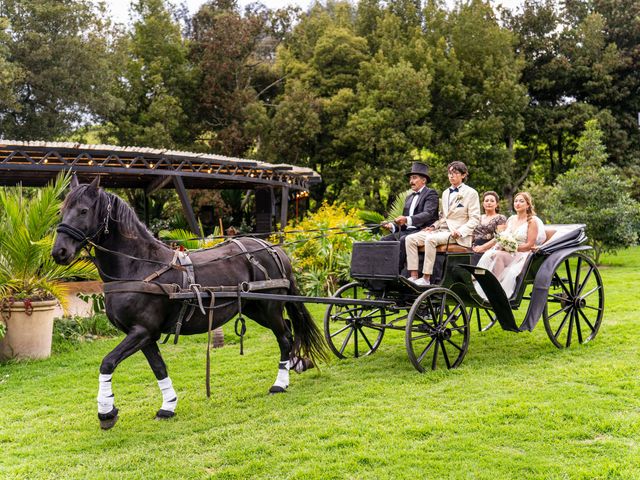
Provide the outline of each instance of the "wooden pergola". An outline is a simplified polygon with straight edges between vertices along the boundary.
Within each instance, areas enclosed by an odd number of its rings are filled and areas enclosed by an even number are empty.
[[[192,230],[201,235],[200,229],[187,193],[187,189],[233,189],[254,190],[256,195],[256,223],[258,232],[266,232],[272,229],[274,219],[279,218],[280,225],[286,225],[289,197],[306,196],[310,185],[321,182],[321,176],[311,169],[283,164],[273,164],[252,160],[218,155],[146,148],[54,142],[28,142],[9,140],[0,140],[0,185],[44,186],[61,171],[73,170],[81,183],[87,183],[98,175],[102,186],[114,188],[139,188],[145,191],[145,198],[161,189],[175,188],[182,205],[185,216]]]

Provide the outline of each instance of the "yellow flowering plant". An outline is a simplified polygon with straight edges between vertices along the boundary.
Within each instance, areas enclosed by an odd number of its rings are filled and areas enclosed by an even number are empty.
[[[331,295],[342,283],[349,281],[352,246],[354,242],[371,240],[372,236],[370,232],[362,228],[362,223],[355,209],[349,209],[343,204],[329,204],[324,202],[317,211],[309,215],[302,221],[295,225],[291,224],[284,229],[284,247],[291,259],[297,281],[304,294],[318,296]],[[275,235],[270,241],[278,244],[279,238]]]

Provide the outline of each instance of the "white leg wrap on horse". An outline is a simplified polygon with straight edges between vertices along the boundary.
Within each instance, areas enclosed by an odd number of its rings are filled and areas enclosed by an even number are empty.
[[[161,409],[168,411],[175,412],[177,404],[177,395],[172,385],[172,380],[168,376],[162,380],[158,380],[158,384],[162,394],[163,398],[163,403]]]
[[[280,387],[284,389],[288,388],[289,384],[289,379],[290,361],[286,361],[284,362],[279,362],[279,369],[278,374],[276,380],[272,386]]]
[[[97,399],[98,407],[98,413],[102,414],[106,414],[112,411],[114,406],[114,396],[112,390],[112,374],[99,374],[99,390]]]

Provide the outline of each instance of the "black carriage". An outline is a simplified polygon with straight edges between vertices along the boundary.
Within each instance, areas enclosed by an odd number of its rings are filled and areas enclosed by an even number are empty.
[[[528,257],[511,298],[507,297],[496,277],[490,271],[471,265],[473,252],[457,245],[440,246],[431,286],[419,287],[397,273],[399,242],[361,242],[354,244],[350,274],[355,281],[339,289],[333,297],[337,302],[328,306],[324,319],[325,337],[333,353],[340,358],[368,356],[378,349],[388,329],[405,331],[405,344],[409,359],[417,370],[436,369],[439,365],[454,368],[460,365],[467,353],[473,318],[477,321],[478,330],[487,330],[497,322],[505,330],[516,332],[531,331],[542,317],[547,335],[557,348],[567,348],[577,339],[578,343],[585,343],[596,337],[602,321],[604,308],[604,291],[601,276],[593,260],[586,252],[584,225],[547,225],[547,241]],[[514,311],[526,311],[523,321],[517,322]],[[477,287],[481,288],[487,299],[480,295]],[[347,298],[355,303],[346,305]]]

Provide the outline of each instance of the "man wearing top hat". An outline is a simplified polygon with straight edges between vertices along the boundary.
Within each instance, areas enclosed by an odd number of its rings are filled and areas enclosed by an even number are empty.
[[[411,171],[407,173],[412,192],[406,199],[402,215],[395,218],[392,222],[381,225],[386,229],[391,230],[391,234],[384,237],[380,241],[400,241],[400,249],[399,270],[403,270],[406,260],[405,237],[413,233],[417,233],[422,229],[430,226],[438,220],[438,195],[436,191],[426,186],[430,181],[427,164],[419,162],[413,162]]]
[[[430,284],[430,278],[433,271],[436,255],[436,246],[453,242],[468,248],[471,248],[473,231],[480,221],[480,205],[478,192],[464,183],[468,175],[468,169],[462,161],[453,161],[448,166],[448,175],[451,186],[442,193],[442,217],[433,225],[414,235],[409,236],[406,241],[407,267],[410,275],[409,279],[419,286],[425,286]],[[423,276],[418,278],[419,259],[418,248],[424,244],[424,263],[422,271]]]

